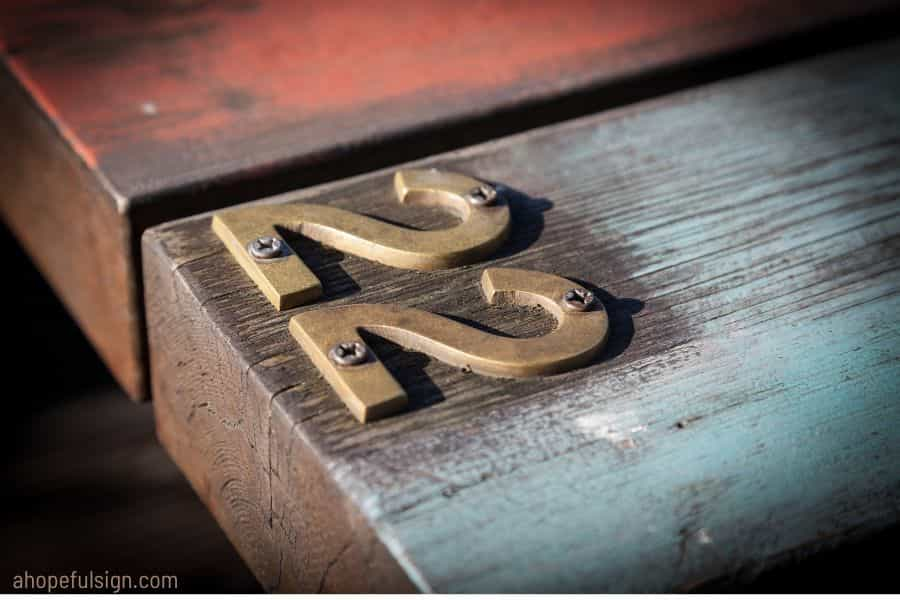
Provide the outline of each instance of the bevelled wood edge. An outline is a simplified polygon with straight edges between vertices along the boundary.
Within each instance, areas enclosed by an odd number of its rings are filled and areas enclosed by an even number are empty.
[[[205,315],[202,302],[190,292],[152,237],[144,236],[143,256],[150,339],[154,407],[160,440],[267,591],[322,592],[413,592],[416,588],[358,510],[341,492],[309,444],[296,441],[290,418],[272,409],[273,396],[261,385],[251,366]],[[183,390],[184,379],[167,376],[181,369],[201,374],[194,389]]]
[[[90,340],[119,383],[134,401],[146,398],[146,374],[144,360],[143,322],[139,308],[138,274],[134,268],[130,221],[116,210],[115,203],[94,175],[81,161],[7,70],[0,63],[0,118],[3,134],[0,138],[0,179],[4,187],[0,200],[0,215]]]

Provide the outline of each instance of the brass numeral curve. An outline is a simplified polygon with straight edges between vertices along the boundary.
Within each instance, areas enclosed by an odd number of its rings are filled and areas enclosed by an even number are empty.
[[[311,310],[294,316],[289,324],[290,332],[359,422],[366,422],[393,414],[407,406],[407,395],[360,337],[359,330],[366,330],[410,349],[425,353],[443,362],[484,375],[515,378],[560,373],[582,366],[594,358],[605,345],[609,330],[608,316],[604,308],[593,296],[569,280],[554,275],[522,269],[490,268],[483,271],[481,286],[488,303],[506,302],[526,306],[540,305],[557,319],[557,328],[542,337],[518,339],[498,336],[423,310],[389,304],[360,304]]]
[[[220,211],[213,216],[212,228],[238,262],[278,311],[311,302],[321,296],[322,288],[318,279],[278,235],[275,226],[280,226],[345,252],[394,267],[423,270],[450,268],[479,261],[497,249],[507,237],[510,225],[510,209],[492,187],[476,179],[460,174],[431,170],[401,170],[394,177],[395,190],[400,203],[442,207],[456,214],[463,221],[454,227],[438,230],[421,231],[390,224],[359,214],[330,206],[298,203],[277,205],[263,204]],[[273,258],[254,257],[250,246],[260,238],[281,248]]]

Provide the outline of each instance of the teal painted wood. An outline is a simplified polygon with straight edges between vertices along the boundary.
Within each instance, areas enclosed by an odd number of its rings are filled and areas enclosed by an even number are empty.
[[[613,295],[611,349],[599,363],[569,374],[536,380],[502,381],[461,373],[431,360],[423,369],[431,387],[414,378],[412,397],[443,395],[443,402],[364,427],[355,423],[283,329],[294,310],[276,316],[208,232],[208,216],[153,229],[145,238],[146,270],[187,306],[200,306],[212,329],[247,369],[230,387],[263,416],[252,426],[270,436],[259,466],[270,478],[259,509],[264,516],[295,514],[303,500],[274,494],[288,479],[304,480],[282,456],[282,448],[308,447],[420,588],[439,591],[639,591],[685,589],[714,578],[765,568],[795,551],[810,551],[872,532],[900,519],[900,42],[829,56],[449,154],[419,164],[444,166],[502,182],[528,195],[513,204],[515,232],[508,251],[480,266],[446,272],[408,275],[351,257],[325,259],[323,273],[338,263],[359,288],[350,294],[333,282],[324,303],[391,301],[464,317],[516,334],[537,334],[547,326],[540,316],[486,308],[473,290],[482,265],[543,269],[593,284]],[[275,199],[323,202],[382,214],[389,173],[380,173]],[[162,315],[150,312],[152,352],[178,352],[161,343]],[[256,399],[245,378],[267,391]],[[404,369],[403,352],[387,355]],[[168,377],[191,379],[190,368]],[[174,391],[172,403],[190,404]]]
[[[450,502],[444,495],[420,496],[412,508],[382,515],[385,533],[410,557],[430,588],[455,591],[666,590],[743,569],[821,537],[896,520],[898,507],[900,395],[897,373],[898,331],[895,322],[900,304],[895,296],[883,304],[863,303],[852,319],[839,315],[798,325],[789,319],[768,324],[786,332],[763,341],[774,329],[726,339],[713,337],[659,357],[659,361],[678,360],[679,354],[697,352],[687,364],[618,393],[600,382],[555,399],[571,415],[564,434],[539,431],[537,423],[522,424],[536,436],[529,444],[554,443],[558,434],[582,441],[579,446],[521,469],[457,491]],[[440,476],[462,488],[478,474],[469,463]]]

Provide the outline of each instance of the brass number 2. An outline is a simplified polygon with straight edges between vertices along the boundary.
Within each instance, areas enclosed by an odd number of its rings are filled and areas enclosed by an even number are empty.
[[[212,228],[227,248],[277,310],[289,309],[316,300],[322,293],[321,283],[296,255],[291,252],[275,230],[277,224],[345,252],[398,268],[429,270],[454,267],[482,260],[502,244],[508,233],[510,222],[509,207],[489,185],[464,175],[433,170],[403,170],[396,173],[394,185],[400,203],[445,207],[463,220],[457,226],[442,230],[422,231],[397,226],[334,207],[310,204],[255,205],[222,211],[214,215]],[[252,249],[255,240],[264,240],[270,251],[275,247],[274,257],[254,256]]]
[[[290,320],[290,332],[357,419],[363,423],[400,411],[407,403],[406,393],[359,337],[359,330],[366,330],[413,350],[423,352],[446,363],[482,374],[500,377],[523,377],[558,373],[582,366],[595,357],[605,344],[609,330],[607,312],[593,296],[570,281],[554,275],[521,269],[489,268],[483,272],[481,285],[487,301],[541,306],[557,319],[557,329],[542,337],[519,339],[501,337],[422,310],[389,304],[359,304],[305,311]]]

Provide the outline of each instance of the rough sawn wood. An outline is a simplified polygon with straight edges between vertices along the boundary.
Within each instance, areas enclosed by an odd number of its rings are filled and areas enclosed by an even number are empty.
[[[356,423],[299,349],[286,328],[290,316],[309,307],[276,313],[216,239],[207,214],[152,229],[143,238],[153,386],[160,438],[267,589],[417,589],[444,591],[631,591],[683,589],[736,572],[755,572],[791,554],[840,543],[896,522],[900,513],[900,327],[900,43],[864,48],[690,91],[609,114],[586,118],[420,162],[501,182],[513,207],[513,237],[494,259],[466,268],[425,274],[391,269],[296,239],[295,246],[325,286],[324,306],[361,302],[392,302],[431,310],[513,335],[538,335],[553,326],[543,313],[485,306],[476,283],[486,265],[538,269],[579,280],[598,291],[610,310],[612,331],[608,350],[596,364],[564,375],[528,380],[501,380],[465,373],[373,339],[369,340],[409,392],[412,411],[366,426]],[[405,211],[394,205],[388,171],[273,199],[323,202],[421,226],[447,224],[438,214]]]

